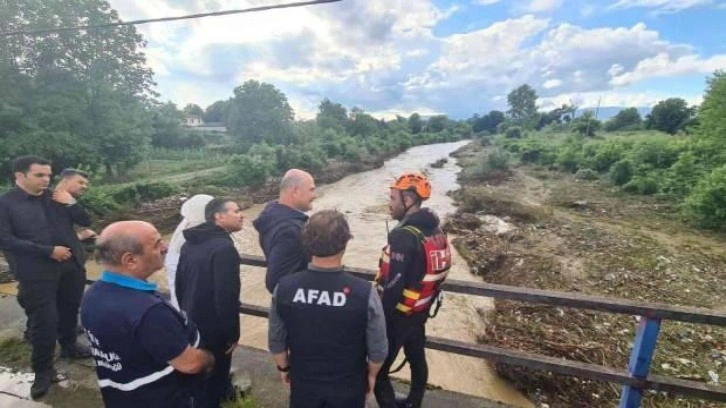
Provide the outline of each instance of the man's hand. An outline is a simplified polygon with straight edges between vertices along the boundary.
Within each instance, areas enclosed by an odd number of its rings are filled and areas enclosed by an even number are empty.
[[[285,372],[280,372],[281,379],[284,384],[290,384],[289,373]]]
[[[60,189],[56,189],[53,193],[53,200],[57,202],[65,205],[74,204],[76,201],[70,193],[65,190]]]
[[[233,343],[225,352],[226,355],[231,355],[238,345],[237,343]]]
[[[66,247],[60,246],[54,246],[50,258],[56,261],[61,262],[66,261],[72,257],[71,249]]]
[[[77,235],[79,240],[82,241],[88,240],[88,239],[97,237],[97,233],[92,230],[88,229],[84,229],[80,231],[79,231]]]

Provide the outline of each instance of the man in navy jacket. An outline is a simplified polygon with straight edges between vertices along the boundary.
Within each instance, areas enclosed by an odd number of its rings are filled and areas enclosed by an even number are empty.
[[[232,385],[230,381],[231,355],[237,345],[240,333],[239,315],[240,277],[240,261],[238,253],[229,234],[241,230],[244,218],[239,205],[230,199],[224,198],[214,198],[205,207],[205,223],[183,231],[186,242],[181,249],[175,285],[179,305],[198,326],[201,336],[201,346],[214,354],[216,364],[213,374],[205,383],[202,391],[209,407],[219,407],[222,400],[233,398]]]
[[[314,179],[309,173],[296,169],[291,169],[283,177],[281,182],[279,199],[268,204],[253,224],[259,235],[259,241],[267,261],[266,286],[268,291],[272,293],[279,280],[284,276],[305,269],[311,257],[304,251],[300,238],[300,230],[309,217],[304,213],[312,210],[312,203],[316,196]]]

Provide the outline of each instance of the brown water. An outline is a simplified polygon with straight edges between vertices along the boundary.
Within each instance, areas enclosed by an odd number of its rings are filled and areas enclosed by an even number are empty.
[[[445,193],[458,188],[456,178],[459,168],[451,157],[442,169],[431,168],[430,164],[445,157],[468,142],[456,142],[415,147],[388,161],[379,169],[352,175],[332,184],[320,187],[313,211],[323,209],[337,209],[347,214],[349,224],[355,238],[349,243],[344,261],[349,266],[374,269],[377,265],[380,251],[386,240],[386,220],[390,220],[387,208],[388,187],[397,175],[404,171],[423,171],[430,177],[433,189],[432,198],[425,203],[444,219],[455,211],[452,200]],[[429,383],[446,389],[500,401],[517,406],[529,407],[533,406],[524,396],[496,375],[490,364],[483,360],[427,349],[429,368]],[[484,324],[476,309],[492,309],[492,299],[447,293],[439,315],[427,323],[427,334],[434,336],[474,343]],[[242,266],[242,302],[269,307],[270,297],[264,286],[264,269]],[[267,349],[267,319],[248,316],[241,316],[241,344]],[[262,255],[257,234],[251,224],[264,206],[258,205],[245,210],[247,221],[242,231],[233,236],[242,254]],[[474,281],[481,280],[471,274],[465,263],[454,250],[454,263],[450,273],[451,279]],[[163,288],[167,287],[165,273],[161,271],[151,278]],[[89,265],[89,276],[98,275],[97,265]],[[410,378],[407,368],[395,375],[401,378]],[[389,221],[391,228],[396,223]]]

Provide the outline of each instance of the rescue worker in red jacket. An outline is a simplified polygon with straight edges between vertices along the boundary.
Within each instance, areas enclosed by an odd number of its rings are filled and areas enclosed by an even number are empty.
[[[431,186],[428,178],[419,173],[403,173],[390,188],[389,208],[392,218],[399,222],[389,234],[387,246],[383,250],[375,283],[381,297],[386,319],[389,349],[387,358],[378,375],[374,392],[380,408],[409,407],[421,407],[428,376],[428,369],[425,353],[425,326],[431,307],[439,296],[440,288],[451,266],[451,254],[446,236],[441,229],[439,217],[430,209],[421,207],[423,202],[431,197]],[[397,401],[388,373],[402,347],[410,366],[411,376],[410,392],[406,399]]]

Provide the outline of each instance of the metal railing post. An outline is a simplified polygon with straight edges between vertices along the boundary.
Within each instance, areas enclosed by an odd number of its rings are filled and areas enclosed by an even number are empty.
[[[628,369],[630,376],[636,378],[644,380],[647,379],[655,350],[658,336],[660,330],[661,320],[656,318],[647,318],[641,315],[632,350]],[[620,408],[640,408],[643,393],[643,389],[635,386],[625,385],[622,389],[622,393],[620,403]]]

